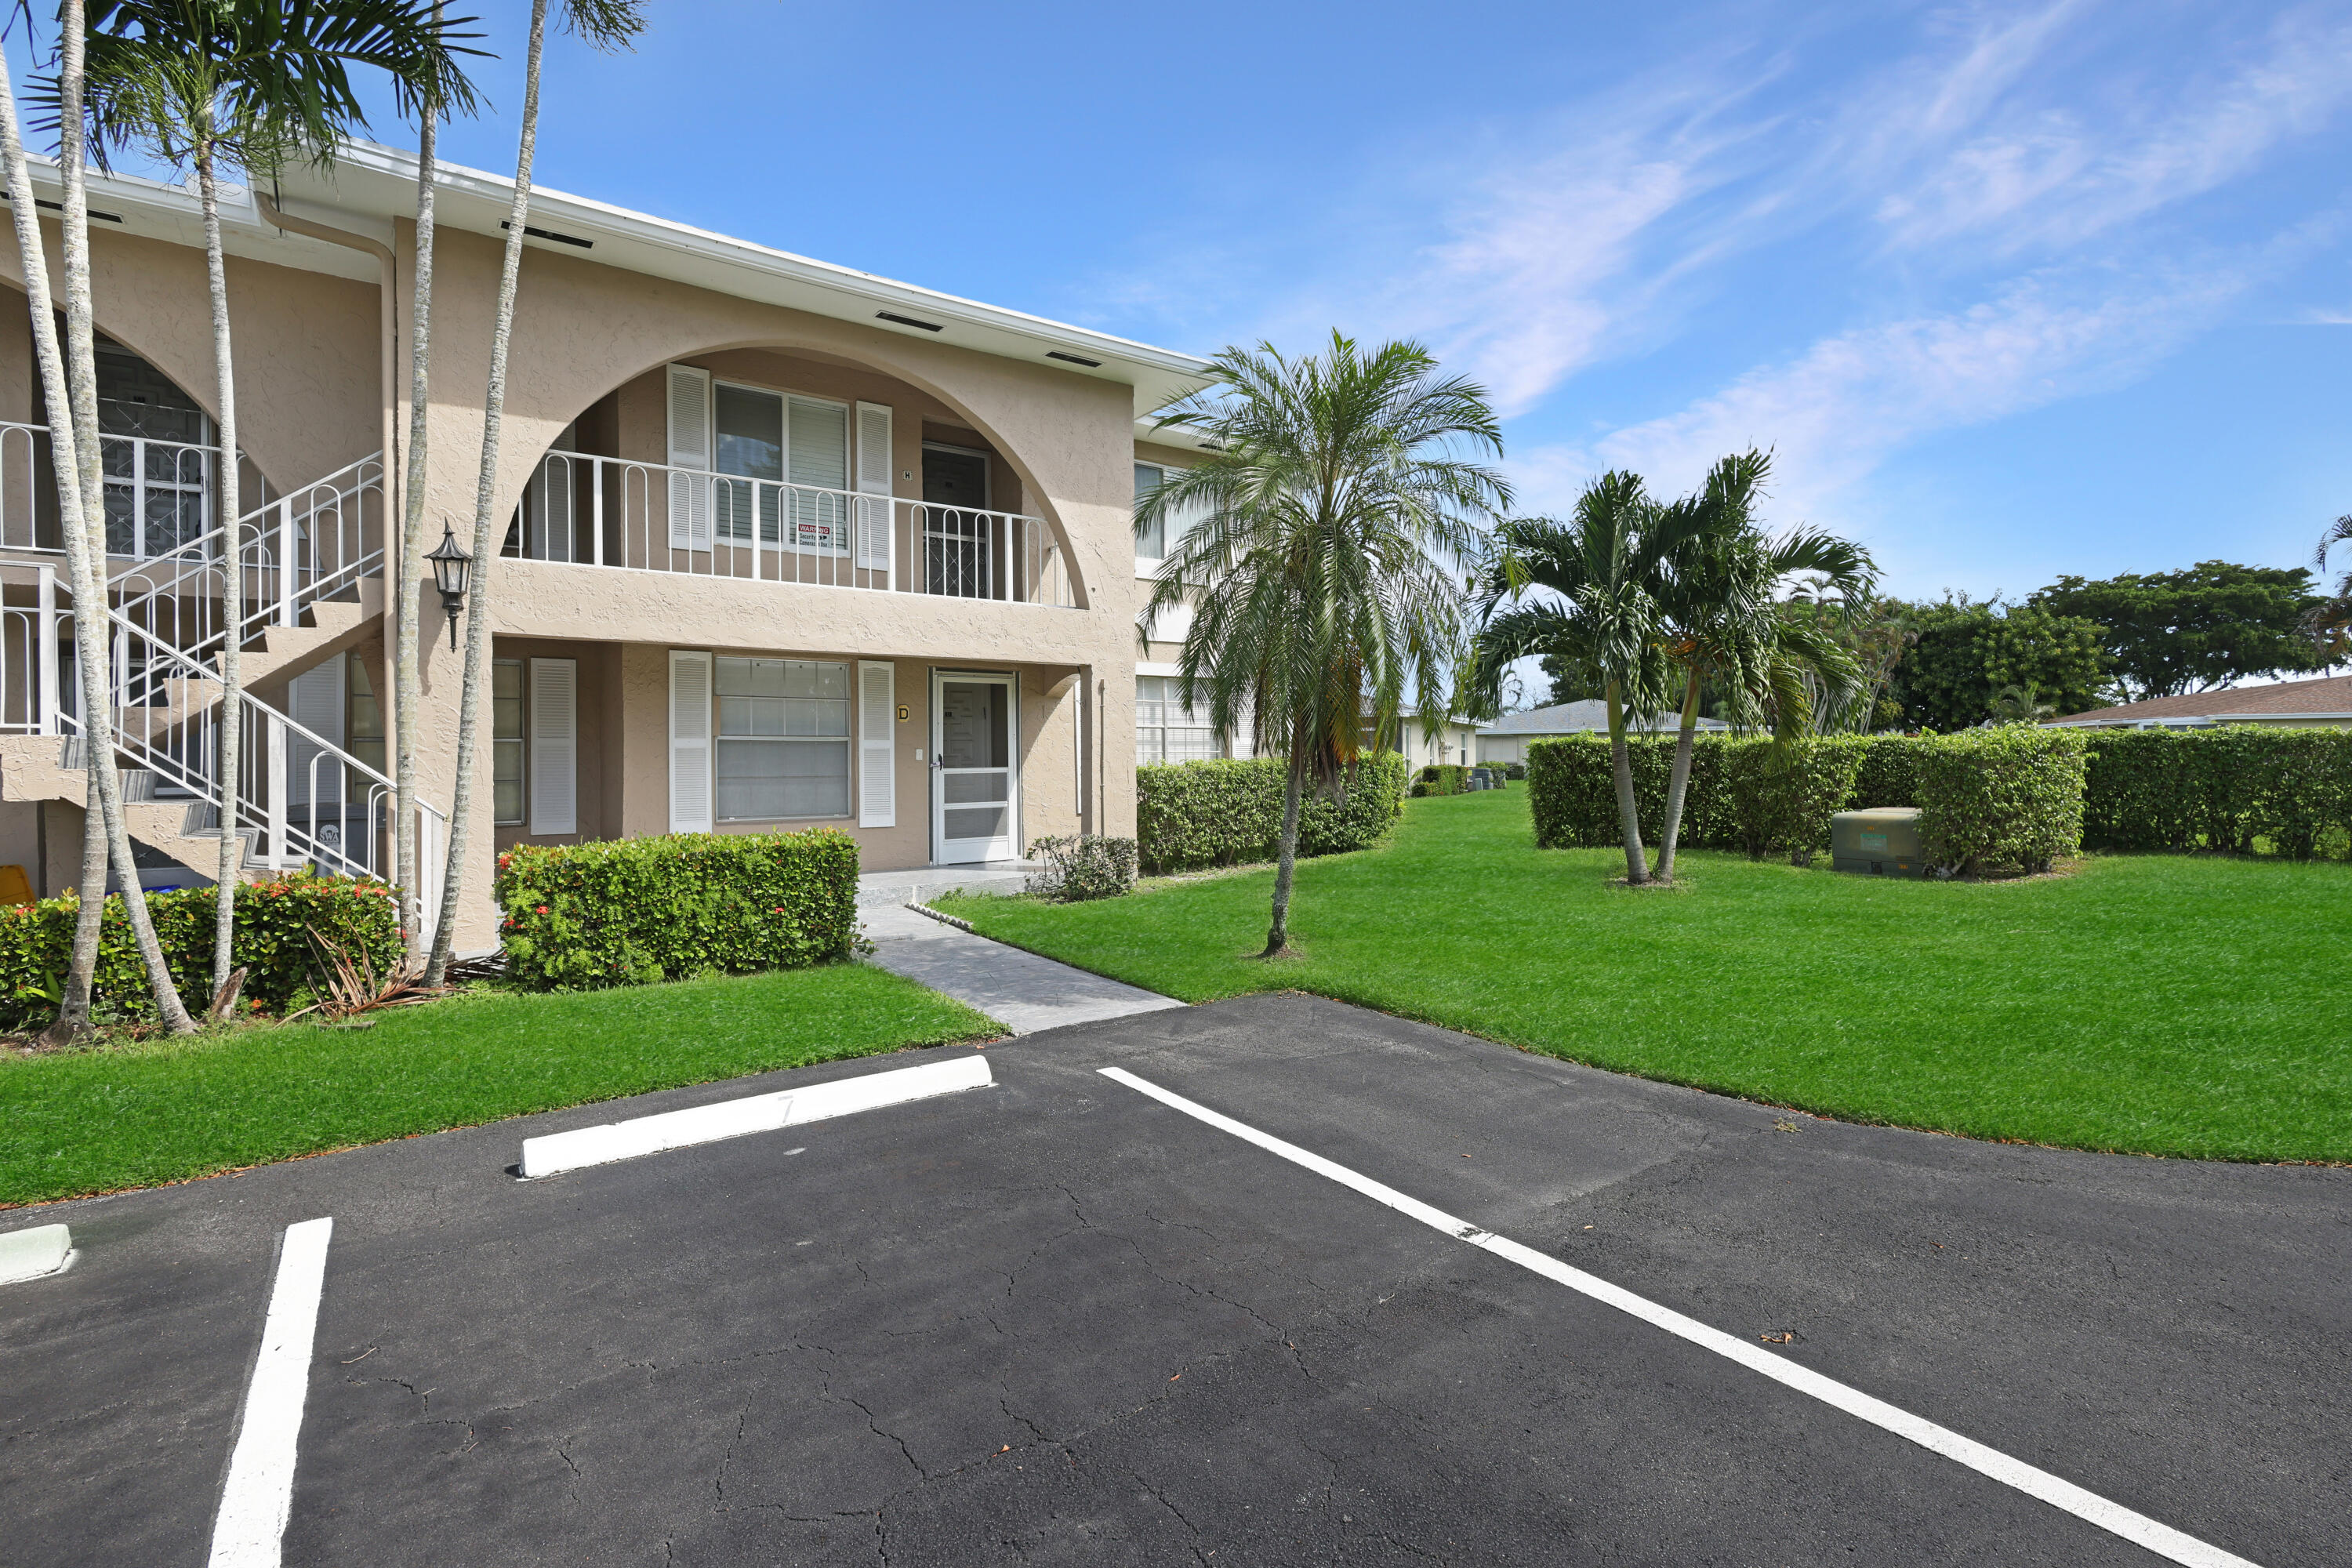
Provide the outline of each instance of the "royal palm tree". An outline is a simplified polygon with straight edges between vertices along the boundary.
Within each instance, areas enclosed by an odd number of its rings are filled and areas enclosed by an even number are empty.
[[[2324,656],[2333,664],[2352,651],[2352,569],[2343,572],[2333,590],[2307,613],[2305,625]],[[2352,544],[2352,514],[2338,517],[2323,534],[2314,558],[2315,567],[2325,574],[2331,551],[2338,544]]]
[[[1622,470],[1605,473],[1587,484],[1568,521],[1537,518],[1506,521],[1497,529],[1494,546],[1478,573],[1478,618],[1473,679],[1487,690],[1497,690],[1506,667],[1523,658],[1547,656],[1565,658],[1592,670],[1602,683],[1629,884],[1641,887],[1650,880],[1633,780],[1626,731],[1628,716],[1654,715],[1671,707],[1671,668],[1664,644],[1663,579],[1669,558],[1723,524],[1718,515],[1694,505],[1662,506],[1650,497],[1640,476]]]
[[[66,0],[61,8],[56,89],[61,185],[60,237],[66,292],[66,342],[58,348],[46,279],[47,264],[10,92],[5,155],[37,347],[40,351],[69,589],[75,605],[75,654],[81,699],[79,721],[88,780],[79,912],[58,1016],[45,1037],[54,1042],[68,1040],[87,1028],[110,862],[124,884],[124,909],[163,1024],[174,1034],[194,1031],[155,934],[126,829],[111,723],[102,468],[99,440],[83,121],[85,16],[81,0]]]
[[[1755,516],[1769,468],[1769,455],[1752,450],[1718,460],[1699,494],[1675,504],[1699,525],[1664,562],[1658,590],[1665,655],[1681,674],[1680,722],[1668,788],[1656,879],[1671,883],[1693,756],[1700,690],[1707,684],[1728,693],[1736,719],[1769,729],[1783,742],[1812,730],[1818,708],[1846,703],[1861,689],[1863,679],[1850,654],[1812,619],[1786,613],[1781,591],[1800,574],[1811,575],[1820,593],[1844,596],[1868,593],[1876,577],[1867,551],[1825,531],[1802,528],[1769,537]]]
[[[458,67],[463,37],[435,5],[413,0],[286,0],[266,5],[228,0],[100,0],[89,13],[85,94],[92,152],[103,166],[108,153],[129,147],[195,174],[204,225],[215,371],[218,510],[225,531],[218,789],[221,800],[216,887],[215,951],[213,978],[217,1012],[233,967],[234,896],[246,847],[237,821],[242,712],[243,566],[238,435],[227,287],[218,207],[220,179],[229,169],[265,177],[297,157],[329,162],[341,140],[368,127],[349,73],[354,64],[387,72],[404,110],[427,102],[471,105],[474,89]]]
[[[503,406],[513,312],[530,195],[548,0],[533,0],[528,38],[524,100],[514,190],[507,228],[499,290],[495,310],[472,536],[471,600],[464,657],[450,837],[436,925],[425,972],[426,984],[441,984],[449,962],[470,840],[476,744],[488,637],[489,598],[495,559],[493,529]],[[643,28],[642,0],[563,0],[566,26],[591,46],[607,50],[628,47]]]
[[[1141,624],[1189,604],[1192,616],[1179,661],[1186,702],[1205,692],[1211,725],[1226,733],[1252,732],[1260,752],[1282,755],[1287,771],[1266,957],[1285,954],[1301,806],[1306,788],[1340,789],[1367,739],[1376,747],[1394,734],[1409,690],[1433,734],[1444,721],[1462,614],[1456,564],[1473,551],[1478,522],[1509,502],[1507,482],[1473,457],[1502,454],[1498,423],[1479,385],[1436,374],[1436,361],[1416,342],[1389,342],[1369,352],[1335,331],[1326,353],[1289,359],[1268,344],[1225,350],[1213,359],[1210,386],[1159,421],[1204,437],[1206,456],[1137,500],[1139,533],[1181,515],[1200,519],[1164,559]]]

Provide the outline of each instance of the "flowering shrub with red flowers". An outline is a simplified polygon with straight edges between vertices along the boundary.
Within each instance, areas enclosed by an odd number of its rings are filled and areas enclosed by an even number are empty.
[[[299,873],[236,888],[233,957],[249,971],[242,996],[268,1012],[278,1012],[311,987],[323,964],[310,932],[355,954],[365,952],[382,973],[400,953],[396,903],[390,887],[378,881]],[[40,1028],[53,1018],[69,958],[79,900],[70,893],[28,906],[0,906],[0,1028]],[[151,893],[147,902],[176,985],[190,1011],[200,1011],[210,1000],[215,911],[215,889],[198,888]],[[153,1016],[153,1002],[121,898],[115,894],[105,900],[94,984],[97,997],[131,1018]]]
[[[847,955],[855,932],[858,852],[855,839],[839,830],[823,828],[774,834],[683,835],[559,846],[519,846],[499,856],[496,889],[510,979],[541,989],[588,989],[658,982],[709,973],[735,973],[803,966]]]

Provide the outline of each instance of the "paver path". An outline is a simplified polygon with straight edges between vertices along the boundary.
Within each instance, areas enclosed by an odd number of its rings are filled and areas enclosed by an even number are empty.
[[[1014,1035],[1185,1005],[1179,1001],[1077,969],[952,927],[904,907],[869,907],[862,911],[866,931],[877,948],[868,961],[968,1004],[1003,1023]]]

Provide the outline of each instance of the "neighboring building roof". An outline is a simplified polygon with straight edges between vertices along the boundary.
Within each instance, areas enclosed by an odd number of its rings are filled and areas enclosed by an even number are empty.
[[[2263,686],[2216,689],[2196,694],[2160,698],[2097,709],[2050,721],[2051,724],[2065,726],[2108,726],[2149,723],[2210,723],[2243,720],[2264,722],[2297,719],[2352,720],[2352,674]]]
[[[1139,418],[1205,384],[1210,363],[1201,358],[908,284],[534,184],[530,211],[530,246],[728,294],[1130,385]],[[414,217],[417,164],[414,152],[352,141],[325,171],[297,163],[279,175],[279,205],[288,215],[357,230],[389,244],[394,220]],[[88,184],[95,226],[201,247],[201,208],[189,190],[137,176],[92,174]],[[264,220],[249,193],[230,186],[220,204],[228,253],[374,281],[376,266],[358,251],[282,232]],[[514,194],[512,177],[444,163],[436,165],[436,224],[500,239]],[[58,195],[55,162],[30,159],[33,184],[43,198]],[[878,310],[915,318],[940,330],[884,321]]]
[[[1482,735],[1525,736],[1552,736],[1607,730],[1607,705],[1604,700],[1592,699],[1539,708],[1507,715],[1479,729]],[[1639,730],[1665,730],[1678,728],[1679,715],[1628,716],[1628,728]],[[1700,717],[1696,727],[1703,731],[1725,731],[1730,727],[1718,721]]]

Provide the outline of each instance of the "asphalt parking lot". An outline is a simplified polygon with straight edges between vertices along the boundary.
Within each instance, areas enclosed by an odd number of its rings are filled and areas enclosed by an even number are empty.
[[[2081,1488],[2217,1553],[2281,1568],[2352,1562],[2352,1172],[2188,1163],[2002,1146],[1841,1124],[1603,1074],[1326,1002],[1274,996],[1088,1025],[989,1047],[993,1086],[521,1183],[511,1173],[522,1137],[967,1055],[950,1049],[835,1065],[424,1138],[149,1193],[0,1215],[0,1229],[68,1220],[79,1254],[65,1274],[0,1289],[0,1506],[10,1563],[205,1563],[287,1227],[332,1216],[282,1553],[289,1563],[2147,1563],[2166,1560],[2131,1540],[1456,1237],[1100,1072],[1109,1067]]]

